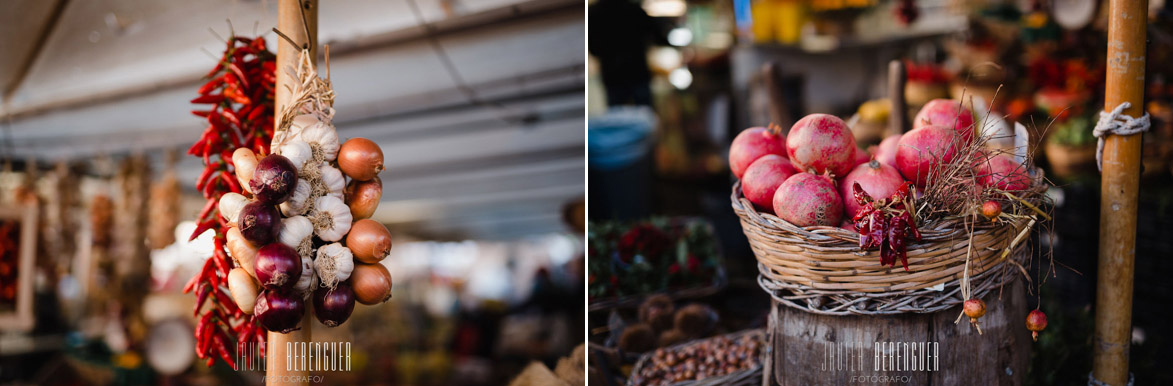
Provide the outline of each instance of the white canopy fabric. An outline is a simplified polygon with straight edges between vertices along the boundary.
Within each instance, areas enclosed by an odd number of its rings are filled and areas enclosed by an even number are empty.
[[[459,237],[501,239],[564,230],[559,213],[562,203],[584,195],[584,6],[571,0],[350,0],[320,2],[319,42],[331,45],[330,73],[336,92],[336,122],[341,138],[366,137],[378,142],[385,152],[384,195],[376,220],[407,225],[426,233]],[[226,37],[229,19],[239,35],[264,34],[273,50],[279,38],[269,30],[276,25],[276,1],[19,0],[0,2],[0,84],[6,93],[1,109],[0,157],[35,158],[44,162],[144,152],[160,159],[163,149],[186,149],[202,131],[201,119],[189,114],[195,91],[223,45],[210,30]],[[201,169],[200,160],[186,156],[180,166],[180,177],[190,185]]]

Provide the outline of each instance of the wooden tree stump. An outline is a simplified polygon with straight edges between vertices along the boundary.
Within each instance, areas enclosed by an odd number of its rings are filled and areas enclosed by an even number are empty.
[[[982,335],[963,317],[961,322],[953,324],[961,312],[961,304],[944,312],[885,316],[832,316],[815,314],[774,303],[771,311],[768,330],[770,357],[766,360],[763,385],[846,385],[850,384],[891,385],[1021,385],[1026,371],[1032,342],[1030,333],[1025,327],[1027,308],[1024,288],[1020,280],[1015,279],[1000,292],[994,289],[983,298],[987,305],[987,314],[979,319]],[[925,355],[920,355],[920,344],[936,344],[936,352],[929,346]],[[892,366],[897,359],[902,362],[899,370],[891,368],[876,370],[876,366]],[[878,353],[876,344],[896,343]],[[909,353],[926,360],[916,365]]]

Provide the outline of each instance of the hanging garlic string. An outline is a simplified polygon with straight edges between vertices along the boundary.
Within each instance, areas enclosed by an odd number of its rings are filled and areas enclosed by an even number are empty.
[[[295,84],[286,86],[290,92],[290,102],[278,113],[279,123],[274,135],[273,144],[277,147],[285,144],[295,133],[290,133],[290,128],[296,115],[311,114],[319,118],[322,122],[328,123],[332,122],[334,111],[333,106],[335,94],[330,82],[319,77],[313,63],[313,59],[307,49],[303,49],[299,54],[297,68],[287,67],[283,70],[299,81]]]

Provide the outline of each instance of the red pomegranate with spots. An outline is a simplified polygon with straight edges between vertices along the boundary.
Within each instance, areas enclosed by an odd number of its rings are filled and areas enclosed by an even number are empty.
[[[867,163],[857,166],[839,182],[839,193],[843,199],[845,211],[844,218],[853,218],[862,206],[853,198],[854,194],[853,185],[858,182],[863,190],[876,200],[890,198],[905,181],[897,169],[873,159]]]
[[[967,144],[974,139],[975,121],[972,111],[960,102],[947,99],[934,99],[924,105],[913,120],[913,131],[928,126],[941,126],[950,128],[956,131]]]
[[[775,191],[786,179],[798,172],[787,159],[775,154],[769,154],[760,158],[748,167],[741,181],[741,188],[743,193],[758,209],[773,213],[773,199]]]
[[[1025,166],[1014,161],[1013,157],[1007,154],[999,154],[989,158],[986,162],[980,162],[975,173],[978,178],[978,182],[983,187],[995,186],[1000,189],[1011,192],[1024,190],[1029,188],[1031,184],[1029,175]]]
[[[875,147],[874,156],[875,159],[884,164],[895,166],[895,158],[898,147],[898,144],[902,136],[901,134],[896,134],[887,137],[882,140],[879,145]]]
[[[794,175],[789,178],[779,186],[773,198],[773,208],[778,217],[797,226],[804,227],[820,225],[825,226],[839,226],[843,217],[843,203],[832,179],[828,176],[802,172]]]
[[[734,175],[740,179],[751,164],[759,158],[768,154],[775,154],[786,158],[786,137],[781,132],[781,127],[772,124],[770,128],[760,127],[753,127],[745,130],[738,134],[732,142],[729,154],[729,166]]]
[[[829,172],[836,176],[846,175],[854,165],[856,143],[853,135],[842,120],[834,116],[826,114],[811,114],[801,119],[793,125],[786,140],[786,151],[791,161],[799,170],[806,171],[812,170],[817,174],[821,175]]]
[[[868,163],[872,158],[871,154],[867,151],[859,148],[854,148],[854,158],[852,167],[853,169],[858,166],[862,164]]]
[[[940,165],[952,162],[958,154],[958,146],[962,141],[957,132],[950,128],[942,126],[926,126],[904,134],[899,141],[895,159],[896,167],[905,179],[914,183],[917,187],[924,188],[931,176],[935,176]]]

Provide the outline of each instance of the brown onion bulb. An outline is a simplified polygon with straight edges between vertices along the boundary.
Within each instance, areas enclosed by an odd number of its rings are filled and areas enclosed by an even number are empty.
[[[356,299],[359,303],[367,305],[373,305],[385,302],[391,298],[392,278],[388,270],[381,264],[356,264],[349,280],[353,288]]]
[[[251,193],[250,182],[253,176],[256,167],[259,161],[256,155],[251,149],[242,147],[235,150],[232,155],[232,160],[235,171],[236,178],[244,190]]]
[[[384,157],[380,147],[371,140],[363,138],[353,138],[343,143],[339,151],[337,161],[342,172],[353,179],[360,181],[368,181],[375,177],[384,169],[383,164]]]
[[[228,285],[231,296],[241,311],[250,315],[254,312],[255,303],[259,292],[258,286],[248,272],[243,267],[238,267],[231,270],[228,276]]]
[[[380,223],[370,219],[365,219],[357,221],[353,224],[346,238],[346,246],[350,249],[357,260],[363,263],[373,264],[381,261],[387,256],[392,246],[392,240],[391,235],[387,228]]]
[[[246,240],[238,227],[230,227],[226,232],[226,245],[230,254],[240,268],[244,268],[251,277],[256,277],[254,264],[259,249]]]
[[[345,197],[345,202],[349,207],[354,220],[366,219],[371,217],[375,211],[381,199],[382,191],[382,183],[380,178],[376,176],[372,180],[366,181],[352,180],[346,187],[344,191]]]

